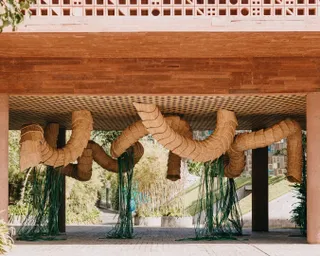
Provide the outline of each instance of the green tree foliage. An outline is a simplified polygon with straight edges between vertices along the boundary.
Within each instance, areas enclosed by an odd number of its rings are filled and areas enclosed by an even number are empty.
[[[15,203],[19,201],[21,192],[23,185],[25,176],[25,172],[21,172],[19,168],[19,149],[20,131],[9,131],[9,175],[10,203]]]
[[[173,182],[166,179],[168,151],[154,141],[150,135],[141,140],[146,152],[143,157],[134,169],[134,181],[135,197],[140,213],[146,215],[164,214],[165,215],[177,215],[182,214],[183,207],[181,201],[177,200],[170,202],[183,188],[183,181],[179,181]],[[107,171],[94,163],[93,168],[93,174],[91,180],[87,182],[83,182],[77,181],[71,178],[66,178],[67,220],[68,223],[95,223],[99,222],[99,211],[96,206],[99,196],[97,195],[105,193],[106,185],[109,182],[111,186],[111,199],[113,208],[117,210],[118,198],[118,178],[116,174]],[[20,132],[10,132],[10,137],[9,141],[10,145],[10,181],[13,185],[10,194],[13,198],[12,202],[19,203],[21,191],[25,191],[23,203],[10,206],[10,212],[15,215],[16,214],[22,215],[26,212],[24,208],[29,199],[30,189],[28,175],[28,171],[20,172],[19,167],[19,146]],[[92,135],[92,139],[104,147],[105,151],[109,154],[112,141],[119,136],[120,132],[116,131],[95,131]],[[67,131],[67,139],[71,133]]]
[[[141,142],[145,148],[144,155],[135,167],[133,180],[136,191],[135,200],[137,204],[137,214],[144,217],[166,215],[183,215],[184,208],[181,200],[170,201],[183,190],[183,180],[176,181],[174,182],[166,179],[168,155],[168,151],[148,136],[141,140]]]
[[[97,223],[100,221],[99,217],[100,213],[97,207],[98,202],[101,197],[101,191],[105,192],[105,187],[108,180],[110,182],[112,187],[117,187],[117,175],[109,172],[105,170],[95,163],[94,162],[93,167],[92,176],[90,180],[86,182],[81,182],[71,178],[67,178],[66,180],[67,216],[67,223]],[[113,140],[117,138],[120,132],[116,131],[94,131],[91,137],[94,141],[101,145],[108,154],[110,154],[110,147]]]
[[[101,188],[102,184],[100,180],[100,173],[93,171],[93,174],[91,180],[86,182],[81,182],[71,178],[67,177],[66,180],[66,207],[67,211],[66,218],[68,224],[74,224],[72,223],[83,224],[93,224],[99,222],[99,217],[100,213],[96,206],[96,203],[98,199],[98,192]]]
[[[119,203],[118,197],[119,199],[118,188],[118,175],[104,170],[96,164],[94,164],[94,170],[96,170],[100,169],[101,174],[100,177],[102,184],[102,186],[100,190],[100,194],[104,195],[107,184],[108,182],[111,186],[110,191],[111,203],[112,207],[115,211],[119,209],[118,203]],[[109,156],[110,154],[111,143],[121,134],[121,131],[94,131],[92,137],[92,139],[104,148],[105,151]]]
[[[194,162],[190,160],[188,160],[188,170],[190,174],[195,175],[201,177],[202,173],[202,172],[204,169],[204,163],[198,162]]]
[[[83,182],[77,181],[71,178],[66,179],[66,185],[67,223],[95,223],[99,222],[99,211],[95,205],[98,199],[98,191],[105,188],[105,183],[109,179],[113,187],[117,187],[117,175],[106,171],[96,164],[94,162],[92,179],[87,182]],[[30,179],[30,172],[27,171],[21,172],[19,168],[19,149],[20,131],[10,131],[9,136],[9,172],[10,194],[10,200],[11,204],[9,208],[9,212],[11,219],[15,216],[22,216],[26,214],[31,192]],[[116,137],[119,132],[98,132],[93,134],[95,140],[104,145],[106,151],[109,152],[110,144],[112,140]],[[71,132],[67,132],[67,138],[70,137]]]
[[[13,30],[16,30],[17,26],[23,22],[24,18],[24,13],[26,13],[30,15],[29,9],[31,4],[35,3],[37,1],[33,0],[24,0],[20,1],[16,0],[0,0],[0,33],[6,27],[7,27],[11,26]]]
[[[103,147],[106,152],[106,153],[110,155],[110,150],[111,144],[121,133],[121,131],[93,131],[92,139]]]

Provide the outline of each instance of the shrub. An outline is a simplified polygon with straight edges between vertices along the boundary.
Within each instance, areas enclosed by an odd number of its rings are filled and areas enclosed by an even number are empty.
[[[9,252],[13,245],[13,241],[9,234],[9,230],[7,224],[2,220],[0,220],[0,254],[4,254],[8,252]]]
[[[307,228],[307,173],[306,164],[307,166],[306,159],[306,135],[307,134],[303,133],[303,142],[302,140],[303,146],[303,153],[302,180],[301,184],[296,183],[298,184],[293,185],[294,189],[296,193],[296,197],[299,201],[293,205],[293,209],[291,212],[292,214],[291,221],[297,225],[300,229],[302,235],[306,236]]]

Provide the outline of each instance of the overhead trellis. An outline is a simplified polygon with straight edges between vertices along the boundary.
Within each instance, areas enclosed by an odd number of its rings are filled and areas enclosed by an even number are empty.
[[[118,181],[119,203],[119,216],[118,221],[114,228],[107,233],[107,238],[133,238],[133,230],[132,211],[131,207],[132,191],[132,183],[134,163],[134,156],[133,149],[131,146],[127,151],[122,154],[118,159]]]
[[[43,166],[41,167],[36,167],[32,168],[29,182],[30,182],[31,197],[28,203],[28,213],[18,233],[18,239],[31,241],[36,240],[49,240],[64,239],[59,235],[58,218],[58,214],[61,203],[63,175],[55,168],[48,166]]]
[[[223,157],[221,157],[216,160],[205,163],[201,179],[202,182],[199,189],[199,197],[197,205],[197,212],[199,212],[195,227],[196,235],[196,240],[201,239],[208,239],[212,240],[221,239],[235,239],[235,236],[242,235],[242,229],[243,223],[237,195],[235,182],[233,178],[226,178],[224,175],[224,170]]]

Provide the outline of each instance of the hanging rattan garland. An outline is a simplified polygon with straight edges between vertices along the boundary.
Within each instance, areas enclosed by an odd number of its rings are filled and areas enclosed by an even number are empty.
[[[36,124],[27,125],[21,128],[20,151],[20,169],[24,170],[30,167],[34,167],[41,163],[50,166],[56,167],[65,166],[72,162],[76,161],[79,156],[81,156],[83,151],[86,147],[91,135],[93,120],[90,112],[85,110],[75,111],[72,114],[72,134],[70,139],[64,148],[58,149],[52,147],[44,137],[44,132],[41,126]]]
[[[288,181],[301,183],[302,177],[302,131],[300,125],[295,121],[287,119],[267,129],[249,133],[239,134],[235,139],[233,143],[227,152],[229,159],[229,164],[225,168],[225,175],[228,177],[236,177],[240,176],[244,169],[245,165],[245,156],[244,151],[268,146],[275,142],[279,141],[282,139],[287,138],[287,146],[288,166],[287,177]]]
[[[112,143],[111,148],[111,155],[116,158],[120,156],[127,149],[135,143],[140,139],[149,134],[142,121],[137,121],[124,130],[120,136]],[[190,139],[192,138],[192,132],[189,124],[178,116],[170,116],[164,118],[170,127],[176,132],[185,136]],[[168,164],[167,179],[174,181],[180,179],[181,158],[170,151],[168,159]]]
[[[180,157],[200,162],[205,162],[217,159],[228,150],[232,143],[234,138],[236,128],[238,124],[234,113],[226,110],[219,110],[217,114],[217,126],[214,133],[205,140],[201,141],[196,141],[173,130],[165,119],[156,105],[152,104],[133,103],[144,125],[148,131],[160,144]]]
[[[244,151],[267,146],[284,138],[288,138],[288,180],[292,182],[301,182],[301,159],[302,155],[301,128],[297,122],[290,120],[283,121],[265,130],[238,135],[235,139],[235,132],[237,125],[237,120],[233,112],[225,110],[219,110],[217,114],[217,126],[213,134],[203,141],[193,140],[191,129],[187,122],[178,117],[163,117],[157,106],[152,104],[133,103],[142,120],[130,126],[112,143],[111,154],[119,160],[113,159],[105,153],[101,146],[89,140],[92,127],[92,118],[89,111],[75,111],[72,116],[72,126],[73,132],[70,140],[63,149],[56,149],[57,131],[58,125],[48,126],[44,132],[40,125],[29,125],[22,128],[21,135],[21,153],[20,162],[23,169],[43,163],[48,166],[46,173],[33,170],[33,207],[24,225],[31,223],[31,229],[21,229],[20,237],[31,240],[37,237],[52,237],[58,235],[57,222],[57,211],[59,207],[57,196],[61,185],[59,181],[62,174],[84,182],[92,177],[92,164],[94,160],[102,167],[119,175],[119,202],[120,208],[119,221],[115,228],[108,233],[107,237],[120,238],[133,238],[133,232],[132,215],[130,209],[133,169],[135,165],[143,155],[143,147],[137,140],[150,133],[161,144],[170,151],[169,156],[167,179],[176,180],[180,178],[181,157],[200,162],[205,162],[198,207],[200,216],[197,222],[196,233],[196,239],[209,239],[231,238],[242,233],[242,221],[237,198],[235,183],[233,179],[241,174],[245,166],[245,160]],[[229,158],[229,162],[224,169],[222,157],[226,152]],[[199,227],[202,213],[206,213],[204,227]],[[58,172],[53,167],[61,167]],[[76,159],[78,163],[72,164]]]

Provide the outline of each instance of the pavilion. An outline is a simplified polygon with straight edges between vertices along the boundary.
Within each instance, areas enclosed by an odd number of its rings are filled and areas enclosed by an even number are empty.
[[[307,239],[309,243],[320,243],[320,205],[318,199],[320,190],[320,129],[320,1],[312,0],[199,0],[164,0],[158,1],[138,0],[82,0],[78,1],[62,0],[42,0],[31,7],[32,17],[19,27],[18,33],[7,31],[0,35],[0,153],[0,205],[1,217],[7,219],[8,197],[8,129],[19,129],[25,123],[36,122],[44,125],[49,122],[57,122],[68,130],[71,125],[71,111],[85,109],[91,111],[94,119],[94,130],[122,130],[139,118],[131,102],[156,103],[164,114],[178,114],[188,121],[194,130],[214,129],[217,109],[227,109],[235,112],[239,122],[238,129],[255,130],[268,127],[288,117],[295,119],[307,132],[308,174],[307,178],[308,214],[308,230]],[[268,231],[268,195],[267,148],[253,150],[253,231]]]

